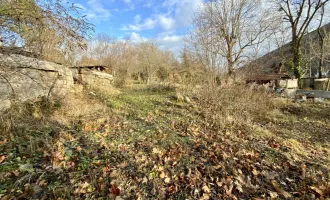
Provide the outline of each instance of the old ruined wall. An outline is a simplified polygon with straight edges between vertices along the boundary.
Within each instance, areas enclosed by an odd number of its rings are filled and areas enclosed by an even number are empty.
[[[114,78],[113,75],[100,71],[94,69],[82,68],[71,68],[74,78],[74,79],[83,84],[85,84],[93,87],[94,86],[107,86],[113,83]]]
[[[68,67],[49,62],[39,60],[35,58],[27,57],[22,55],[12,54],[9,55],[0,53],[0,111],[9,108],[12,101],[23,101],[34,100],[42,97],[59,96],[63,96],[73,84],[73,78],[71,70]]]
[[[290,60],[292,56],[291,49],[291,44],[289,43],[273,51],[268,53],[261,57],[253,61],[248,65],[246,70],[241,70],[249,75],[260,74],[286,73],[290,73],[286,65]],[[305,35],[302,40],[302,53],[306,60],[307,64],[307,68],[311,67],[313,72],[317,71],[318,67],[318,59],[313,55],[311,55],[311,48],[319,43],[319,36],[317,30],[315,30]],[[328,34],[330,31],[330,24],[328,24],[320,28]],[[330,62],[328,61],[324,63],[324,72],[330,70]]]

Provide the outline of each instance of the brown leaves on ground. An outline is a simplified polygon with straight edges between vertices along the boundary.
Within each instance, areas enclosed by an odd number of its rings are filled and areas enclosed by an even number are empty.
[[[111,186],[109,190],[111,194],[115,196],[119,196],[120,194],[120,189],[114,184],[112,185]]]
[[[205,116],[201,116],[196,108],[184,105],[176,106],[163,103],[167,101],[166,96],[143,95],[129,96],[124,96],[124,101],[110,116],[78,122],[69,127],[57,127],[48,132],[44,140],[38,140],[40,130],[23,132],[27,137],[15,142],[11,139],[0,144],[0,148],[4,153],[0,157],[1,168],[0,175],[0,185],[13,185],[0,191],[0,199],[9,196],[18,197],[24,194],[24,198],[32,198],[36,199],[44,197],[48,199],[72,198],[77,199],[100,199],[105,198],[118,199],[228,199],[326,199],[330,194],[329,166],[330,160],[326,155],[329,150],[328,141],[312,143],[306,138],[287,139],[288,135],[300,137],[291,133],[296,130],[284,129],[285,120],[266,123],[257,122],[240,126],[234,122],[224,127],[219,127]],[[211,114],[212,110],[196,107]],[[31,132],[38,132],[37,136],[30,136]],[[17,185],[25,190],[16,190]],[[27,192],[37,190],[38,194]],[[109,102],[117,100],[111,97]],[[157,112],[153,110],[157,106]]]
[[[292,197],[292,195],[280,188],[280,187],[276,180],[272,180],[271,183],[276,192],[277,192],[282,195],[287,199]]]

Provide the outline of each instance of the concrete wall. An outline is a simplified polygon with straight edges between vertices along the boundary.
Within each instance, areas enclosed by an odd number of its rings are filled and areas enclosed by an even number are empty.
[[[330,91],[313,90],[296,90],[296,94],[312,93],[314,93],[314,97],[321,97],[326,99],[330,99]]]
[[[312,89],[318,90],[322,90],[327,91],[329,88],[329,78],[325,78],[321,79],[315,79],[314,82],[314,88]]]
[[[277,80],[276,83],[276,87],[285,88],[291,89],[298,88],[298,79],[287,79],[283,80]]]

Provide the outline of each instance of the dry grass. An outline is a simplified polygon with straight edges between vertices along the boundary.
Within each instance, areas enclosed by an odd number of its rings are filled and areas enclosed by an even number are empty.
[[[273,105],[271,98],[266,93],[253,91],[244,86],[238,85],[234,85],[227,88],[203,86],[195,96],[199,99],[200,106],[204,107],[204,115],[209,119],[211,123],[216,124],[219,126],[229,126],[234,123],[237,125],[245,125],[251,122],[256,119],[265,115],[272,109]]]
[[[106,114],[108,110],[107,106],[97,99],[94,92],[83,91],[79,92],[71,92],[67,94],[64,98],[59,101],[60,107],[53,113],[52,120],[56,121],[64,125],[68,125],[74,121],[81,120],[86,120],[95,119]],[[112,90],[108,90],[108,92],[112,92]],[[103,92],[106,90],[102,90]]]
[[[8,134],[0,137],[0,151],[6,158],[0,165],[0,198],[15,197],[38,199],[97,199],[114,198],[118,187],[120,191],[120,199],[201,199],[206,195],[213,199],[244,199],[263,198],[270,199],[275,194],[281,199],[284,195],[274,188],[274,181],[280,184],[280,188],[297,198],[310,199],[326,196],[330,176],[329,169],[329,104],[298,104],[271,98],[267,94],[254,92],[239,86],[223,89],[215,87],[201,88],[195,93],[190,95],[192,103],[174,101],[171,97],[177,92],[173,87],[159,85],[152,87],[136,85],[129,88],[120,89],[122,93],[115,95],[109,95],[100,91],[92,93],[88,91],[72,93],[62,100],[50,102],[46,100],[32,104],[17,105],[1,120],[0,125],[6,128]],[[323,196],[314,192],[315,188],[322,192]]]

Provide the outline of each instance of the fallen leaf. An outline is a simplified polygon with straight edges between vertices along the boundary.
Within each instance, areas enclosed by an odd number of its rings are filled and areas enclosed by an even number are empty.
[[[290,194],[282,189],[280,187],[276,180],[272,180],[271,182],[273,187],[277,193],[278,193],[284,196],[286,199],[291,197],[291,194]]]
[[[5,159],[6,157],[2,155],[1,157],[0,155],[0,163],[2,163]]]
[[[323,192],[318,188],[314,186],[310,186],[310,190],[311,189],[318,194],[318,195],[323,196]]]
[[[160,178],[164,179],[162,178],[165,178],[165,173],[163,172],[161,172],[160,177]]]
[[[167,178],[163,181],[166,183],[170,183],[170,178]]]
[[[43,186],[47,186],[47,184],[48,184],[46,180],[42,180],[38,182],[38,185]]]
[[[286,178],[286,180],[290,182],[294,182],[295,180],[294,179]]]
[[[225,191],[227,195],[231,196],[232,195],[232,191],[234,186],[231,182],[228,188],[226,184],[224,187]]]
[[[118,163],[117,167],[121,168],[125,168],[129,165],[128,164],[127,162],[123,162],[119,164]]]
[[[277,199],[278,197],[278,193],[277,192],[269,191],[269,196],[270,194],[271,199]]]
[[[19,171],[17,170],[15,170],[11,172],[13,175],[17,177],[19,175]]]
[[[241,184],[236,181],[236,183],[235,181],[236,188],[239,192],[243,193],[243,189]]]
[[[118,172],[115,170],[113,170],[110,174],[111,179],[112,178],[116,178],[118,176]]]
[[[120,189],[114,184],[112,184],[109,190],[111,193],[112,194],[116,196],[119,196],[120,194]]]
[[[89,182],[85,182],[83,183],[79,183],[77,188],[75,189],[74,194],[83,194],[93,192],[94,190],[93,186],[88,183]]]
[[[147,183],[148,182],[148,178],[146,177],[144,177],[142,183]]]
[[[253,168],[252,173],[255,177],[256,176],[259,174],[257,170],[254,168]]]
[[[75,167],[75,163],[71,161],[67,161],[69,162],[66,162],[66,168],[69,169],[74,168]]]
[[[6,195],[2,197],[1,200],[9,200],[10,198],[10,196],[8,195]]]
[[[301,164],[300,168],[301,166],[302,179],[305,179],[306,175],[306,165],[305,164]]]
[[[154,154],[158,154],[162,152],[157,149],[158,148],[153,148],[153,152]]]
[[[205,184],[202,188],[205,193],[210,193],[210,190],[208,186],[206,185]]]
[[[160,166],[160,168],[159,166],[157,171],[164,171],[164,167]]]
[[[0,145],[6,144],[7,143],[7,139],[4,139],[4,141],[0,141]]]
[[[79,145],[77,148],[76,146],[76,151],[81,152],[82,150],[82,149]]]

